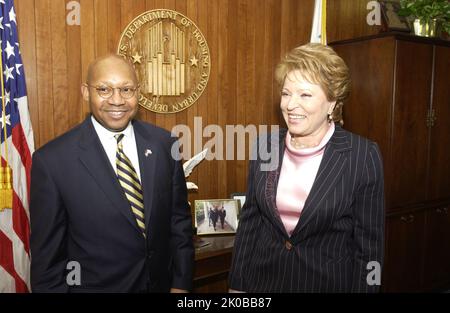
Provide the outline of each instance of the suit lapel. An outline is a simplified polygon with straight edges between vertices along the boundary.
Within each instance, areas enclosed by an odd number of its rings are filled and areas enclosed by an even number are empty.
[[[311,190],[307,198],[298,223],[291,236],[294,237],[304,229],[314,216],[319,209],[323,208],[323,203],[330,193],[334,190],[335,184],[339,181],[342,176],[342,174],[347,165],[347,158],[346,151],[351,149],[350,143],[345,132],[340,126],[336,125],[336,129],[325,149],[324,154]]]
[[[285,137],[288,130],[280,130],[278,138],[274,138],[271,135],[271,149],[278,149],[278,164],[277,168],[272,171],[265,172],[259,171],[264,175],[266,175],[265,195],[266,203],[269,213],[272,217],[273,222],[280,232],[284,234],[287,237],[289,237],[282,221],[276,204],[276,200],[278,185],[283,159],[285,147]]]
[[[152,136],[142,126],[139,121],[134,121],[133,125],[136,141],[141,177],[141,184],[143,189],[145,218],[146,229],[149,230],[149,222],[152,212],[154,197],[154,184],[156,165],[159,151],[158,144],[152,141]]]
[[[80,160],[90,174],[111,202],[112,206],[123,214],[126,219],[140,232],[130,208],[130,204],[126,198],[122,188],[119,183],[114,170],[112,167],[89,117],[84,122],[82,128],[82,133],[79,144],[81,148],[80,157],[79,155]]]

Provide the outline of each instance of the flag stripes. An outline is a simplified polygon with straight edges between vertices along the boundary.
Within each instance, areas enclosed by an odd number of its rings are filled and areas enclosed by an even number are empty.
[[[26,94],[25,75],[20,52],[17,30],[17,23],[13,0],[0,0],[0,29],[1,57],[3,72],[3,76],[0,95],[2,93],[1,106],[1,163],[2,167],[10,166],[12,174],[12,208],[0,208],[0,292],[30,292],[29,278],[30,254],[29,238],[30,234],[29,223],[29,196],[31,161],[31,157],[34,150],[34,141]],[[5,150],[7,143],[8,151]]]

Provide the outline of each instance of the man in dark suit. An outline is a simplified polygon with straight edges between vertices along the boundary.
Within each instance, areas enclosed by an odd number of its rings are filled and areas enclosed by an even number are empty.
[[[175,139],[166,131],[155,126],[134,120],[138,107],[138,82],[133,66],[120,56],[109,55],[96,60],[90,65],[86,82],[82,87],[83,98],[89,102],[92,114],[80,125],[45,145],[34,153],[31,181],[31,284],[33,292],[147,292],[186,291],[192,288],[194,254],[191,216],[187,198],[187,191],[182,165],[172,151],[178,151]],[[73,264],[79,264],[79,279],[68,279],[67,274],[74,275],[71,271]]]

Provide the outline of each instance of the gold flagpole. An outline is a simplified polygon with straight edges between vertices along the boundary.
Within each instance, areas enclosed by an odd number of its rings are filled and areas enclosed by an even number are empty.
[[[322,0],[322,5],[321,24],[321,28],[322,32],[321,37],[321,42],[323,45],[327,45],[327,28],[326,30],[327,22],[327,0]]]
[[[2,102],[2,119],[4,130],[5,155],[4,157],[6,165],[0,167],[0,212],[6,209],[12,209],[13,196],[12,183],[12,177],[11,175],[12,171],[8,164],[8,152],[7,133],[6,114],[5,95],[3,73],[3,52],[0,48],[0,75]],[[0,149],[0,156],[1,154],[1,146]]]

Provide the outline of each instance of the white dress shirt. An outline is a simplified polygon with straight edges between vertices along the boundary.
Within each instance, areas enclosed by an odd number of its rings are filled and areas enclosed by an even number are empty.
[[[109,130],[104,127],[92,116],[91,117],[92,123],[111,164],[117,175],[116,157],[117,147],[117,141],[114,136],[118,134],[124,134],[124,138],[122,140],[123,149],[125,154],[129,159],[135,169],[140,181],[141,181],[139,162],[135,137],[133,127],[130,121],[128,125],[123,131],[117,132],[113,132]]]

